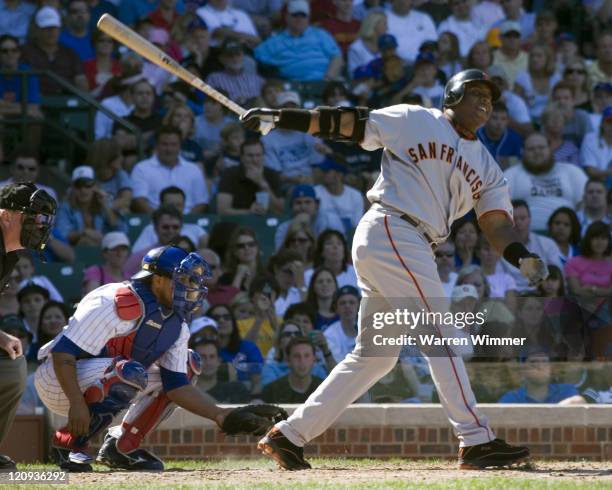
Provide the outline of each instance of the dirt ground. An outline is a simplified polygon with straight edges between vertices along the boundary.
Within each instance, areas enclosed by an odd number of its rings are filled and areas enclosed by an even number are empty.
[[[173,467],[172,463],[167,463],[167,470],[162,473],[99,472],[86,474],[70,474],[70,484],[83,485],[108,484],[139,485],[145,484],[177,486],[196,482],[204,486],[208,483],[242,486],[252,484],[268,484],[276,488],[307,484],[321,485],[337,483],[348,484],[383,483],[387,480],[402,480],[417,484],[440,483],[446,480],[469,479],[483,476],[487,477],[537,480],[575,482],[586,484],[590,482],[612,486],[612,462],[535,462],[516,469],[476,471],[457,471],[451,462],[394,462],[374,461],[369,464],[315,461],[311,471],[291,472],[277,470],[272,466],[262,467],[246,460],[243,467],[233,462],[229,467],[220,466],[197,470]]]

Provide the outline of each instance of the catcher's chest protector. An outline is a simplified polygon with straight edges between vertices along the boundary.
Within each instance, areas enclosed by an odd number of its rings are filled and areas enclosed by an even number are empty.
[[[138,329],[126,336],[114,338],[107,343],[105,351],[102,355],[112,357],[120,355],[139,362],[147,369],[158,359],[174,344],[180,335],[182,326],[182,321],[177,315],[173,314],[166,318],[163,317],[159,304],[148,286],[140,281],[135,281],[127,288],[118,289],[115,299],[118,314],[120,318],[133,320],[139,316]],[[138,310],[140,314],[135,317],[137,303],[139,305]]]

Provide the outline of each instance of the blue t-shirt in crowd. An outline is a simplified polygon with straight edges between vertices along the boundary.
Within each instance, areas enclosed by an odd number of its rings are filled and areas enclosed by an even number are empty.
[[[489,138],[486,134],[484,126],[477,131],[477,137],[483,144],[495,159],[497,162],[500,157],[515,157],[520,159],[522,155],[523,140],[521,136],[509,127],[504,134],[499,140],[495,141]]]
[[[21,102],[22,96],[22,76],[16,76],[0,75],[0,100],[7,102]],[[40,89],[38,76],[33,75],[27,75],[27,103],[32,104],[40,104]],[[26,71],[30,69],[30,66],[26,64],[18,64],[18,70],[22,71]]]
[[[516,390],[505,393],[499,400],[498,403],[558,403],[565,399],[578,394],[578,390],[574,385],[566,384],[550,384],[548,395],[545,400],[535,400],[528,395],[525,387],[523,386]]]
[[[60,35],[59,40],[59,44],[69,48],[76,52],[82,61],[87,61],[95,58],[95,52],[92,45],[91,33],[89,31],[85,37],[76,37],[67,30],[63,30]]]
[[[241,340],[238,353],[232,353],[225,348],[221,349],[219,353],[220,357],[223,361],[232,363],[237,372],[238,378],[241,381],[249,381],[251,374],[260,374],[263,366],[263,358],[259,349],[254,342],[246,340]]]

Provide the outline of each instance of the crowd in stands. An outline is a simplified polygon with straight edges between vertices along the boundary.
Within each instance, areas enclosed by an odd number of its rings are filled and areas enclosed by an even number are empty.
[[[369,205],[365,194],[378,175],[380,154],[285,129],[261,137],[247,131],[225,107],[121,46],[94,26],[103,13],[113,14],[215,88],[244,107],[381,106],[405,103],[440,109],[445,82],[464,67],[485,70],[503,93],[489,120],[477,135],[505,173],[513,201],[516,238],[547,262],[551,276],[538,288],[533,287],[485,241],[472,214],[454,223],[448,240],[434,248],[435,261],[453,311],[488,311],[481,333],[531,338],[531,349],[490,352],[475,347],[464,354],[479,401],[507,403],[612,403],[612,268],[610,222],[612,207],[612,5],[611,1],[493,0],[75,0],[0,0],[0,128],[8,127],[17,116],[29,117],[22,145],[1,140],[0,151],[10,181],[32,181],[49,191],[60,203],[54,230],[43,258],[47,264],[76,265],[82,290],[74,292],[45,274],[39,258],[23,254],[0,301],[0,328],[21,339],[33,367],[38,349],[66,326],[77,300],[100,285],[129,279],[149,249],[173,243],[201,254],[211,266],[208,298],[191,325],[190,347],[201,355],[203,367],[198,386],[220,402],[303,402],[355,345],[361,294],[349,252],[353,231]],[[87,94],[117,118],[99,110],[87,131],[94,137],[86,156],[72,164],[64,176],[67,185],[41,185],[46,163],[42,127],[46,98],[69,93],[70,85]],[[358,401],[418,403],[438,400],[425,359],[405,348],[395,368]],[[32,413],[39,404],[31,381],[19,413]],[[77,269],[86,250],[94,250],[97,259]],[[130,230],[135,217],[144,224],[134,236]],[[14,72],[36,70],[23,79]],[[51,71],[65,84],[38,71]],[[259,222],[270,226],[263,236]]]

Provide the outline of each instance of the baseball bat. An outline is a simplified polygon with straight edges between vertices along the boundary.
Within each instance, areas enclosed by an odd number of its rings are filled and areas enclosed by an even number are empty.
[[[134,51],[152,63],[156,64],[217,101],[232,111],[240,116],[246,112],[245,109],[219,92],[182,66],[178,62],[127,26],[109,14],[102,15],[97,24],[97,28]]]

